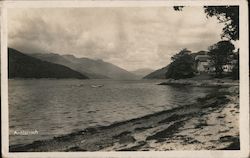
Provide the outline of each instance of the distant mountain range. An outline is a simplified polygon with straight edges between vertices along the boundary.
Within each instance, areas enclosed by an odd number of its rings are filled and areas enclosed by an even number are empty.
[[[14,49],[10,48],[8,48],[8,77],[11,78],[73,78],[84,79],[88,79],[88,77],[80,73],[65,66],[45,61],[40,60],[22,53]]]
[[[123,79],[137,79],[138,77],[134,74],[123,69],[113,64],[99,60],[95,60],[87,58],[78,58],[72,55],[61,55],[53,53],[50,53],[46,54],[29,54],[32,56],[39,59],[53,63],[64,65],[87,76],[90,78],[100,79],[107,78],[120,80]]]
[[[148,74],[154,71],[153,69],[145,68],[141,68],[143,69],[138,69],[134,71],[129,71],[132,73],[136,75],[136,77],[137,75],[139,79],[141,79]]]
[[[87,58],[78,58],[72,55],[61,55],[53,53],[40,53],[31,54],[23,53],[12,48],[8,48],[8,58],[9,78],[71,78],[88,79],[86,78],[95,79],[115,79],[120,80],[147,79],[166,79],[165,75],[168,70],[168,65],[162,68],[155,71],[148,68],[140,69],[133,71],[129,72],[113,64],[106,62],[102,60],[95,60]],[[190,54],[195,58],[196,55],[203,55],[208,53],[205,51],[201,51]]]

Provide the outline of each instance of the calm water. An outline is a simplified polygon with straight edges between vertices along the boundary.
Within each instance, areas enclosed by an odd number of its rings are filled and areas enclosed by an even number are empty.
[[[206,88],[190,87],[176,87],[155,85],[163,81],[157,80],[120,81],[108,80],[56,80],[40,79],[38,80],[9,80],[9,109],[10,131],[10,145],[17,144],[29,143],[35,140],[45,139],[83,129],[91,126],[108,125],[116,122],[130,119],[140,117],[145,115],[195,102],[196,98],[205,96],[210,89]],[[32,135],[26,136],[14,135],[14,130],[26,130],[30,131],[35,130],[39,131],[38,135]],[[99,88],[93,88],[91,85],[101,84],[105,86]]]

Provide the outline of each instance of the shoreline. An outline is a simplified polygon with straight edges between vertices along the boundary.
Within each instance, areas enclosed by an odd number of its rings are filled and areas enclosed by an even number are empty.
[[[112,124],[108,126],[103,126],[90,128],[77,132],[57,137],[48,140],[36,141],[30,144],[22,145],[14,145],[10,146],[10,152],[19,152],[60,151],[150,151],[183,150],[225,150],[229,149],[234,150],[239,150],[239,126],[237,121],[239,116],[239,90],[237,86],[231,84],[230,88],[219,87],[205,97],[197,99],[196,103],[172,109],[151,114],[138,118]],[[201,141],[205,139],[205,143]]]

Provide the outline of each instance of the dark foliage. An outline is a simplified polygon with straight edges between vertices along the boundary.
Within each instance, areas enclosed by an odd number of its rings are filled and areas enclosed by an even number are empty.
[[[220,23],[224,23],[225,25],[225,27],[223,29],[222,37],[225,37],[229,39],[230,40],[238,40],[239,38],[239,6],[205,6],[204,9],[206,14],[210,17],[216,16]]]
[[[194,65],[195,67],[195,62],[193,58],[190,53],[192,52],[188,51],[190,50],[184,49],[183,50],[179,52],[179,53],[175,55],[171,58],[173,61],[169,66],[168,70],[166,74],[166,78],[181,79],[186,78],[190,78],[194,76],[195,70]]]
[[[219,42],[209,47],[209,51],[208,54],[211,58],[211,65],[215,67],[216,78],[217,77],[222,77],[223,68],[223,64],[224,65],[228,64],[230,55],[232,55],[235,48],[233,44],[229,41],[219,41]]]
[[[8,52],[8,77],[11,78],[71,78],[86,79],[89,77],[82,75],[82,74],[67,67],[62,65],[52,63],[31,57],[9,47]]]
[[[173,7],[175,11],[183,11],[181,10],[185,7],[183,6],[175,6]]]

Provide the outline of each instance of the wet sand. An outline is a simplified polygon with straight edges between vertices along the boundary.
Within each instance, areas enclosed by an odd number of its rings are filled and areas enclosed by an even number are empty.
[[[10,152],[23,152],[27,151],[31,152],[52,151],[155,151],[178,150],[240,150],[239,139],[239,90],[238,86],[234,84],[226,88],[215,89],[204,98],[199,98],[195,104],[191,104],[169,110],[122,122],[120,122],[107,126],[88,128],[84,130],[66,135],[43,141],[36,141],[30,144],[23,144],[10,146]]]

